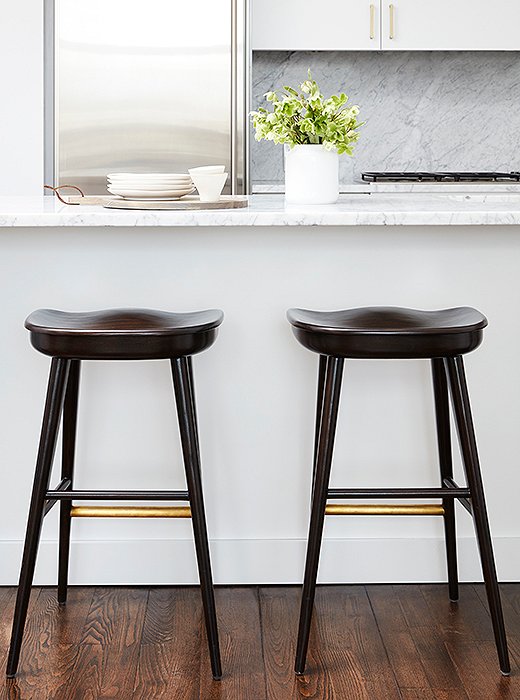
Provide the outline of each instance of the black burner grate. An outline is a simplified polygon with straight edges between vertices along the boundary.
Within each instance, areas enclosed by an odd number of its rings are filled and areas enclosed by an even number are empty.
[[[520,172],[511,172],[507,173],[503,172],[420,172],[404,171],[402,172],[366,172],[362,173],[362,179],[367,182],[520,182]]]

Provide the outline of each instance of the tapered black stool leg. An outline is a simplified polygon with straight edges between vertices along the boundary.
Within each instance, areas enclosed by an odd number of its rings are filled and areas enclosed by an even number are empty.
[[[472,507],[484,578],[501,671],[507,676],[510,672],[510,664],[503,615],[485,499],[469,398],[462,356],[446,359],[452,399],[467,482],[470,490]]]
[[[316,467],[307,550],[298,635],[295,668],[297,674],[304,674],[310,631],[323,529],[334,443],[344,362],[343,358],[335,358],[330,357],[327,362],[325,383],[323,396],[321,422]]]
[[[171,359],[172,371],[183,455],[191,509],[195,544],[200,580],[204,613],[213,677],[217,680],[221,678],[222,674],[214,593],[209,549],[201,477],[199,446],[191,361],[190,357]]]
[[[79,359],[71,361],[64,402],[63,415],[62,446],[62,464],[61,475],[62,479],[70,479],[69,491],[73,488],[74,464],[76,437],[77,415],[80,363]],[[60,524],[58,578],[58,604],[65,604],[67,599],[67,592],[69,561],[71,522],[71,513],[72,500],[61,500],[60,505]]]
[[[316,409],[315,424],[314,449],[312,487],[314,490],[314,483],[316,471],[316,466],[318,451],[319,440],[323,403],[323,399],[327,362],[328,357],[325,355],[320,355],[319,362]]]
[[[435,405],[438,449],[441,480],[441,485],[444,486],[444,478],[453,478],[453,468],[450,426],[449,399],[445,367],[442,359],[438,358],[432,360],[432,370]],[[455,509],[454,498],[443,498],[445,539],[446,548],[449,592],[449,599],[454,602],[459,598],[457,560]]]
[[[53,357],[51,365],[35,473],[29,512],[23,556],[14,616],[11,640],[6,672],[8,677],[16,675],[28,607],[42,525],[45,500],[45,494],[49,487],[49,482],[63,403],[70,361]]]

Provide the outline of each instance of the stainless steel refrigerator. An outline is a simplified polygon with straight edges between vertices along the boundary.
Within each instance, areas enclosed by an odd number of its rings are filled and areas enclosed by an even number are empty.
[[[73,184],[91,194],[104,193],[107,173],[115,171],[143,172],[147,171],[180,172],[199,165],[225,164],[230,175],[226,191],[239,194],[248,190],[247,126],[249,71],[247,0],[91,0],[87,3],[76,0],[47,0],[46,145],[46,179],[59,184]]]

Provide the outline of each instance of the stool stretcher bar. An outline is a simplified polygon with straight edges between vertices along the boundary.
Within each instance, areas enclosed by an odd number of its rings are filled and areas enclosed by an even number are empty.
[[[468,496],[459,496],[457,497],[462,506],[467,510],[469,514],[473,516],[473,509],[472,504],[470,498],[470,494],[468,490]],[[456,482],[450,477],[443,478],[443,482],[448,489],[452,489],[454,490],[458,488]]]
[[[325,511],[325,515],[403,515],[442,516],[445,514],[444,507],[440,504],[326,504]]]
[[[46,494],[46,500],[43,513],[44,517],[45,517],[55,504],[70,487],[71,485],[71,480],[68,478],[63,478],[59,483],[54,491],[48,491]],[[68,496],[64,496],[64,499],[68,498]]]
[[[46,498],[60,500],[158,500],[189,501],[189,496],[187,491],[151,491],[147,490],[125,491],[120,491],[104,490],[96,491],[90,490],[86,491],[76,490],[65,491],[57,486],[57,490],[51,490],[46,492]],[[70,480],[66,480],[70,485]]]
[[[461,488],[456,485],[455,482],[446,483],[445,488],[416,488],[364,489],[360,488],[344,489],[328,489],[328,498],[341,499],[374,498],[397,498],[401,499],[414,498],[470,498],[470,490],[467,488]],[[448,482],[448,478],[443,481]]]
[[[70,513],[71,517],[102,517],[139,518],[191,518],[191,506],[89,506],[73,506]]]
[[[63,479],[54,490],[48,490],[45,495],[46,499],[44,511],[45,517],[55,504],[59,501],[86,500],[141,500],[156,501],[160,500],[177,501],[189,501],[189,495],[187,491],[145,491],[141,490],[131,491],[124,491],[102,490],[97,491],[73,490],[70,489],[71,483],[70,479]]]

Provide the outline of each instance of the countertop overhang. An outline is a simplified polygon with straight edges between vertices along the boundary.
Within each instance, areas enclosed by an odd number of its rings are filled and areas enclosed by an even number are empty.
[[[378,226],[401,225],[520,225],[520,194],[491,192],[483,194],[450,194],[386,193],[341,195],[337,203],[332,205],[287,205],[283,195],[263,194],[249,196],[249,207],[244,209],[209,211],[144,211],[107,209],[100,206],[66,206],[51,196],[0,197],[0,227],[147,227],[298,226]]]

